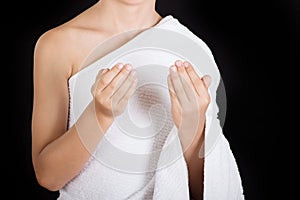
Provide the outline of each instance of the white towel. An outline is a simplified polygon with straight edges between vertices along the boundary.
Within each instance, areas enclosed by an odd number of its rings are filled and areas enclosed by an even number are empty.
[[[235,160],[228,143],[222,132],[219,120],[217,119],[216,90],[220,79],[220,75],[211,52],[205,43],[190,31],[177,20],[171,16],[167,16],[155,27],[144,32],[123,46],[93,63],[76,74],[69,79],[70,103],[70,119],[69,126],[72,126],[92,99],[90,89],[99,70],[104,67],[111,66],[116,62],[124,62],[131,61],[133,67],[139,66],[147,61],[153,65],[148,74],[157,76],[147,76],[147,66],[137,68],[139,79],[143,81],[131,100],[125,113],[118,117],[109,129],[86,165],[83,170],[60,191],[59,200],[97,200],[101,199],[118,200],[123,199],[186,200],[190,199],[188,180],[188,172],[176,130],[174,126],[170,112],[170,102],[167,89],[161,86],[166,84],[166,75],[172,60],[183,57],[157,49],[161,56],[155,55],[153,49],[146,48],[123,55],[127,50],[139,45],[150,43],[154,46],[164,41],[157,41],[155,36],[159,29],[178,33],[192,41],[202,49],[200,53],[211,67],[208,71],[198,72],[211,75],[214,82],[210,88],[210,93],[213,98],[206,114],[205,147],[204,182],[204,200],[237,200],[244,199],[240,175]],[[159,82],[164,84],[142,84],[148,82]],[[175,45],[180,45],[180,41],[174,41]],[[163,71],[161,66],[167,66]],[[150,133],[159,133],[154,136]],[[149,120],[149,112],[152,118]],[[126,129],[132,132],[126,133]],[[142,136],[142,139],[134,136]]]

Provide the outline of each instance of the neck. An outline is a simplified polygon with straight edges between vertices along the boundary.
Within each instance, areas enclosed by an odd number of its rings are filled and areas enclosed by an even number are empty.
[[[100,0],[97,6],[98,12],[100,16],[101,24],[104,25],[106,30],[110,30],[111,32],[115,32],[119,33],[133,30],[137,30],[151,27],[158,23],[161,19],[161,16],[156,12],[155,7],[155,0],[131,0],[134,1],[142,1],[137,3],[130,3],[124,2],[127,0]]]

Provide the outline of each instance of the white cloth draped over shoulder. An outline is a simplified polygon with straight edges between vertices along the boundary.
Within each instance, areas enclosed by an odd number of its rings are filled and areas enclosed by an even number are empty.
[[[130,61],[133,67],[145,65],[137,69],[139,81],[145,79],[149,79],[141,83],[127,106],[127,111],[116,119],[104,136],[81,172],[60,190],[58,200],[121,200],[125,199],[184,200],[190,199],[188,180],[188,174],[187,165],[182,154],[182,150],[171,115],[169,94],[167,88],[161,86],[166,84],[168,68],[175,60],[183,58],[157,48],[160,56],[155,55],[153,50],[145,48],[135,53],[119,56],[127,50],[139,44],[143,47],[149,41],[155,47],[156,43],[162,45],[164,41],[151,39],[158,29],[175,32],[195,43],[202,52],[198,52],[210,67],[207,71],[197,72],[211,75],[213,81],[210,88],[211,102],[206,114],[204,178],[204,200],[240,200],[244,199],[241,179],[236,162],[227,140],[223,134],[218,115],[218,107],[216,101],[216,92],[220,79],[220,74],[211,52],[207,45],[176,19],[171,16],[166,16],[154,27],[146,30],[119,48],[97,60],[74,75],[69,80],[70,104],[69,127],[73,126],[80,115],[91,101],[92,97],[90,90],[100,69],[113,66],[114,62],[123,62]],[[174,45],[180,46],[180,41],[174,41]],[[142,139],[134,136],[143,135]],[[146,84],[151,83],[159,82],[161,84]],[[148,134],[156,132],[153,136]],[[164,66],[166,70],[160,69]]]

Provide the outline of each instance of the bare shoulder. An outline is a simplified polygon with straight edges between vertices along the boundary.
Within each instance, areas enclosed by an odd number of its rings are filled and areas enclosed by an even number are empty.
[[[67,67],[64,70],[68,71],[69,77],[73,74],[80,70],[81,64],[85,59],[93,48],[107,37],[105,33],[99,28],[95,22],[95,10],[94,6],[92,6],[75,17],[69,21],[46,32],[40,36],[36,43],[35,50],[35,58],[45,58],[42,60],[51,60],[62,67]]]
[[[67,29],[63,26],[62,26],[51,29],[40,36],[35,45],[34,54],[34,67],[35,71],[45,71],[49,72],[60,71],[65,73],[66,78],[72,70],[72,60],[70,56],[70,48],[69,44],[72,44],[72,39],[68,37],[69,34]]]
[[[59,26],[53,28],[47,31],[41,35],[38,39],[36,43],[35,50],[38,51],[47,51],[52,54],[59,53],[65,53],[70,52],[71,49],[73,45],[72,45],[76,40],[81,31],[82,31],[80,27],[76,27],[75,19],[73,19]]]
[[[59,47],[63,47],[67,44],[72,42],[75,41],[78,36],[85,28],[85,22],[87,22],[89,13],[93,11],[92,7],[80,13],[76,16],[70,20],[60,25],[49,30],[40,36],[37,42],[37,43],[36,47],[45,46],[53,47],[54,46]]]
[[[35,49],[36,53],[41,52],[47,51],[49,53],[54,54],[55,52],[62,51],[67,44],[71,42],[70,38],[68,36],[68,32],[66,28],[61,26],[60,26],[47,31],[40,36],[36,43]]]
[[[72,19],[62,24],[47,31],[40,36],[35,44],[34,57],[36,67],[44,66],[48,66],[52,68],[58,67],[58,70],[63,70],[66,72],[66,76],[71,76],[73,71],[74,66],[80,65],[81,60],[86,56],[85,54],[90,50],[88,44],[95,42],[90,40],[93,39],[92,35],[95,35],[95,31],[86,25],[89,24],[91,8],[89,8]],[[43,64],[45,60],[47,61],[47,65]]]
[[[63,47],[67,44],[71,44],[71,43],[76,41],[80,36],[83,33],[87,30],[85,23],[88,23],[88,17],[85,16],[91,11],[87,10],[82,13],[81,13],[72,19],[62,24],[47,31],[40,36],[37,42],[37,47],[42,46],[47,46],[52,47],[54,46],[59,47]]]

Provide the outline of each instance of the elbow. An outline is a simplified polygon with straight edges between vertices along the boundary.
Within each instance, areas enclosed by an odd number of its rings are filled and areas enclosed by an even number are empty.
[[[58,178],[58,176],[51,168],[53,169],[53,166],[48,166],[39,158],[35,159],[33,159],[33,166],[37,183],[42,187],[50,191],[54,191],[53,192],[60,190],[65,184],[66,183],[63,183],[61,179]]]
[[[51,176],[47,175],[44,173],[36,173],[36,178],[39,185],[48,190],[54,192],[59,190],[65,185],[58,182],[56,179]]]

